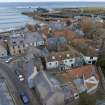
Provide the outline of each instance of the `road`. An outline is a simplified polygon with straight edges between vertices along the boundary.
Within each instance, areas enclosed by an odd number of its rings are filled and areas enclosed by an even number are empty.
[[[15,97],[15,102],[16,100],[17,105],[23,105],[23,104],[19,96],[20,92],[23,92],[21,91],[26,92],[30,99],[30,103],[27,105],[39,105],[33,93],[28,87],[26,80],[22,82],[19,81],[16,76],[14,72],[13,68],[11,68],[6,64],[0,62],[0,73],[4,75],[2,76],[6,76],[4,77],[8,80],[12,87],[11,86],[11,91],[14,97]]]

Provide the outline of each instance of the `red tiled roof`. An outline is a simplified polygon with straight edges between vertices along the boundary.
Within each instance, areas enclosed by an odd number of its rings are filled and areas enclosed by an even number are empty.
[[[83,66],[75,69],[72,69],[69,73],[72,77],[73,78],[84,76],[85,79],[90,77],[94,75],[96,78],[97,79],[99,79],[98,75],[97,75],[95,66],[91,65],[85,65],[87,66]]]
[[[68,29],[65,29],[61,31],[55,31],[52,33],[56,36],[64,36],[71,40],[71,39],[76,38],[76,36],[75,32],[72,31]]]

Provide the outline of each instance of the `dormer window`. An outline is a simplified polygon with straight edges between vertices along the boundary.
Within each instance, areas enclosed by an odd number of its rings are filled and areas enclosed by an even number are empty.
[[[52,59],[55,59],[55,56],[52,56]]]
[[[61,55],[58,56],[61,58]]]
[[[16,42],[14,41],[11,43],[16,44]]]
[[[93,59],[93,57],[90,57],[90,59]]]
[[[65,56],[70,57],[70,55],[68,54]]]

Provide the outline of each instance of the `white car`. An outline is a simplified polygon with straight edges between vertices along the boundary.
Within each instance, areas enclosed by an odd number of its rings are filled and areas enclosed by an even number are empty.
[[[24,81],[24,77],[23,76],[19,71],[20,70],[15,70],[15,72],[17,76],[20,81]]]
[[[24,79],[23,75],[20,75],[18,76],[20,81],[24,81]]]
[[[9,58],[4,62],[9,63],[12,59],[12,57]]]

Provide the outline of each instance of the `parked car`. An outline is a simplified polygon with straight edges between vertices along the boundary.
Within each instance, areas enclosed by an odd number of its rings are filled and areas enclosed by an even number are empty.
[[[24,77],[23,76],[20,72],[19,70],[15,70],[15,73],[20,81],[24,81]]]
[[[29,103],[29,99],[28,95],[24,92],[21,92],[20,95],[20,97],[22,101],[25,105]]]
[[[8,63],[14,58],[11,57],[5,60],[7,61],[4,62]]]

